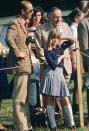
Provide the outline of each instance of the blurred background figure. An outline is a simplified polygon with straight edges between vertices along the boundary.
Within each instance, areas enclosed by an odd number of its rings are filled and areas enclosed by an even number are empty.
[[[40,9],[42,8],[38,6],[36,7],[35,7],[33,11],[34,11],[31,19],[29,22],[28,33],[29,31],[28,35],[28,39],[27,40],[28,46],[31,52],[32,70],[33,69],[30,79],[31,80],[30,85],[30,95],[29,95],[30,97],[29,102],[30,114],[31,120],[33,127],[36,126],[37,126],[35,121],[36,117],[35,115],[37,112],[37,108],[39,108],[39,110],[42,105],[42,95],[41,95],[37,92],[39,91],[40,79],[40,62],[38,58],[37,51],[36,43],[34,42],[36,42],[35,33],[37,29],[39,36],[40,34],[40,30],[38,30],[39,26],[45,22],[44,17],[44,13],[42,9]],[[44,126],[44,124],[43,124],[40,126]],[[37,123],[40,123],[40,119],[39,122]]]
[[[77,29],[78,25],[83,18],[84,18],[84,14],[83,13],[79,8],[75,8],[69,15],[69,17],[71,21],[71,23],[70,28],[73,36],[76,40],[77,42],[77,35],[78,37]]]
[[[30,21],[30,26],[35,26],[35,27],[39,26],[39,25],[44,23],[45,22],[44,19],[45,21],[44,13],[43,9],[39,6],[36,7],[35,6],[33,10],[34,12],[32,16],[32,19]]]
[[[87,102],[88,116],[88,122],[89,120],[89,11],[88,13],[80,23],[79,22],[78,29],[78,37],[80,48],[80,50],[86,55],[82,55],[83,60],[83,64],[85,73],[85,79],[84,84],[86,88],[87,92]],[[88,1],[87,7],[89,10],[89,3]]]
[[[6,70],[0,70],[0,98],[1,100],[5,98],[7,98],[7,96],[9,92],[7,91],[8,87],[7,89],[8,85],[8,82],[7,75],[5,71]],[[0,69],[3,68],[5,68],[6,64],[6,60],[7,52],[6,48],[1,44],[3,43],[0,43]]]
[[[28,41],[30,42],[31,46],[31,50],[34,50],[32,51],[33,53],[32,54],[36,53],[35,54],[34,56],[37,58],[38,58],[36,51],[37,47],[36,49],[36,43],[35,45],[36,40],[35,36],[35,32],[43,22],[44,13],[42,9],[40,9],[42,8],[38,6],[34,8],[34,12],[31,19],[29,23],[29,26],[28,33],[29,31],[28,36]],[[38,30],[39,36],[40,34],[40,30]],[[38,95],[36,93],[35,91],[35,95]]]
[[[0,131],[6,131],[6,129],[0,122]]]
[[[40,33],[39,26],[45,22],[44,12],[41,7],[38,6],[33,8],[35,9],[33,10],[34,12],[31,19],[30,18],[29,25],[28,29],[29,27],[28,32],[29,32],[28,36],[30,36],[31,42],[32,42],[31,47],[34,48],[36,44],[35,43],[35,31],[38,31],[39,36],[41,32]]]
[[[87,15],[89,10],[87,6],[89,1],[87,0],[81,0],[79,3],[78,8],[84,13],[84,17]]]
[[[2,100],[7,98],[9,94],[9,93],[8,90],[9,92],[8,87],[8,81],[6,72],[4,70],[2,71],[0,70],[0,109],[1,107]],[[1,42],[0,43],[0,69],[3,68],[5,67],[6,63],[7,49],[3,46]],[[0,131],[5,131],[10,129],[5,128],[0,122]]]
[[[78,25],[83,18],[84,18],[84,14],[83,13],[79,8],[75,8],[69,15],[69,17],[71,21],[70,29],[71,29],[72,34],[76,41],[74,44],[74,48],[75,50],[78,46],[77,43],[78,39],[77,41],[78,33],[77,31]],[[79,105],[78,104],[78,91],[77,84],[78,86],[77,81],[77,74],[76,65],[77,67],[76,62],[76,52],[73,53],[75,53],[74,57],[75,55],[75,60],[73,66],[73,70],[72,75],[74,82],[73,97],[73,106],[72,104],[73,108],[73,113],[75,114],[78,110]]]
[[[7,54],[7,48],[4,46],[3,45],[0,41],[0,56],[6,56]]]

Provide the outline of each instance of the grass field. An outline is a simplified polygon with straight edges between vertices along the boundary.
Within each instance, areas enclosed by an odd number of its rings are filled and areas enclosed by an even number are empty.
[[[6,99],[8,100],[3,100],[1,105],[0,116],[0,122],[6,126],[7,127],[8,127],[12,128],[13,126],[13,112],[12,103],[12,99]],[[80,128],[79,123],[79,113],[76,114],[78,115],[74,115],[74,119],[77,127],[76,130],[77,131],[89,131],[89,126],[87,118],[87,114],[86,99],[86,92],[83,93],[83,98],[84,112],[84,123],[85,127],[84,128]],[[60,131],[60,129],[63,131],[71,131],[69,129],[63,128],[63,119],[61,119],[57,117],[56,122],[57,120],[57,124],[58,124],[60,128],[57,130]],[[49,128],[45,128],[39,127],[41,128],[37,128],[34,130],[39,131],[50,131]],[[13,129],[11,130],[13,131]]]

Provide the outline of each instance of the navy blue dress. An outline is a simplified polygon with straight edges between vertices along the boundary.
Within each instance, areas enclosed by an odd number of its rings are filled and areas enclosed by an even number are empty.
[[[53,48],[52,50],[44,49],[44,54],[48,64],[47,68],[46,68],[44,77],[41,84],[40,91],[41,94],[53,96],[61,96],[59,97],[66,96],[70,96],[70,94],[66,83],[65,80],[63,73],[63,61],[59,62],[58,63],[58,58],[62,55],[63,55],[65,49],[71,46],[74,43],[71,41],[66,41],[60,46],[62,47],[58,47],[55,49]]]

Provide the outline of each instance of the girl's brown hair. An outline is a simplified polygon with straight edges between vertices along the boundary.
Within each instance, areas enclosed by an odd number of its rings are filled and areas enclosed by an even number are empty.
[[[56,29],[58,28],[53,28],[49,33],[48,37],[47,46],[48,49],[51,49],[51,41],[54,37],[55,38],[59,39],[60,42],[61,39],[60,34],[58,30]]]

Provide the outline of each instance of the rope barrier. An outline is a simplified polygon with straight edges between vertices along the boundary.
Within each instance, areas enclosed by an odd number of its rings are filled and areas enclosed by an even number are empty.
[[[80,51],[81,54],[89,58],[89,56],[86,54]]]
[[[7,70],[18,69],[19,68],[28,67],[33,64],[29,64],[31,65],[20,66],[12,67],[1,68],[0,71]],[[40,65],[43,65],[45,63],[40,63]]]
[[[9,70],[21,68],[25,67],[29,67],[31,65],[27,65],[25,66],[19,66],[13,67],[1,68],[0,71],[5,70]]]
[[[18,68],[29,67],[31,65],[27,65],[23,66],[19,66],[13,67],[1,68],[0,71],[7,70],[18,69]],[[89,58],[89,56],[84,53],[81,51],[80,52],[81,54]],[[72,51],[80,50],[79,49],[79,48],[77,48]],[[40,65],[43,65],[45,63],[40,63]]]

